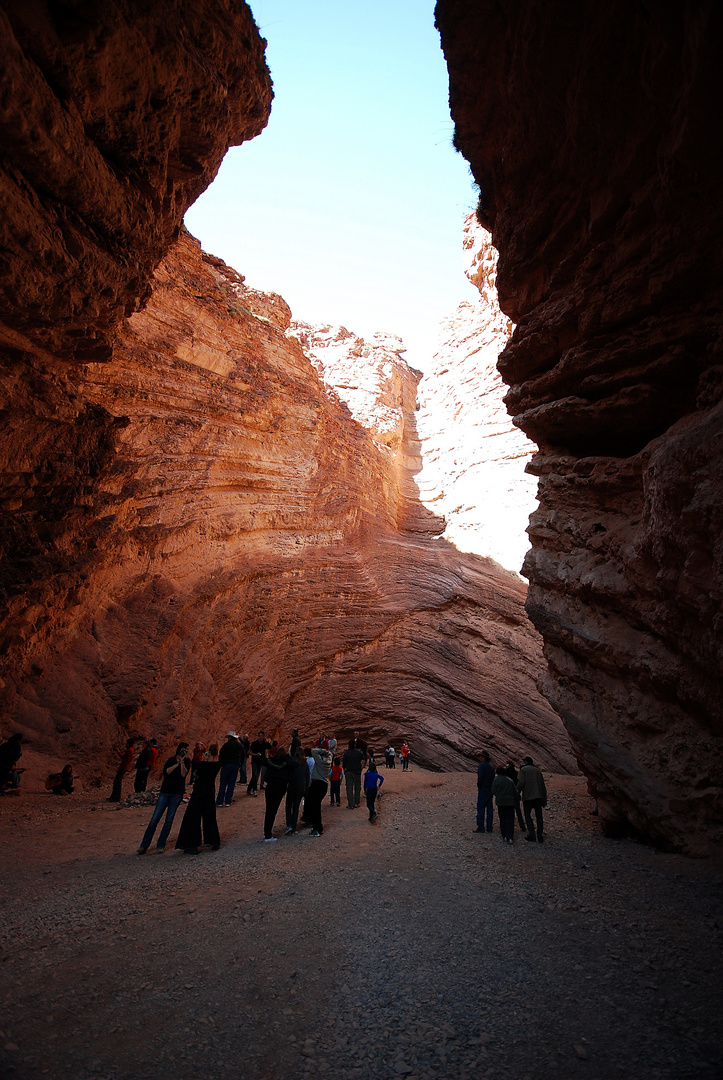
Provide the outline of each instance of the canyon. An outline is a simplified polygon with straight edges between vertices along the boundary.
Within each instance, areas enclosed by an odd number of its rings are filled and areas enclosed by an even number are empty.
[[[458,474],[444,477],[455,446],[440,438],[439,400],[455,401],[439,362],[436,384],[416,410],[419,375],[404,365],[400,343],[386,335],[365,343],[345,329],[294,324],[282,298],[257,292],[182,230],[183,212],[215,174],[226,148],[258,135],[268,119],[272,90],[261,38],[246,5],[197,5],[193,12],[168,0],[143,13],[129,0],[98,7],[4,7],[3,192],[2,437],[0,457],[2,714],[30,739],[26,759],[37,772],[82,754],[89,780],[109,771],[122,738],[152,729],[165,744],[185,733],[202,738],[231,725],[286,734],[293,727],[363,728],[372,739],[409,737],[418,762],[436,768],[467,768],[482,745],[503,756],[530,753],[552,772],[584,769],[608,832],[631,831],[662,846],[703,855],[721,841],[721,592],[721,167],[710,135],[720,108],[716,52],[722,17],[715,5],[549,5],[439,0],[436,17],[449,70],[455,140],[481,188],[477,217],[500,254],[496,272],[490,250],[476,268],[482,291],[497,287],[501,314],[466,313],[491,352],[493,332],[510,336],[498,365],[514,426],[539,447],[527,468],[540,481],[522,582],[514,572],[464,547],[467,472],[497,459],[501,475],[531,452],[521,436],[507,456],[466,451]],[[471,387],[480,377],[460,322],[448,340]],[[420,473],[422,437],[436,446],[437,477]]]
[[[610,831],[633,830],[657,843],[700,855],[715,849],[723,837],[721,794],[723,699],[723,546],[721,271],[721,159],[711,138],[722,108],[718,67],[723,15],[718,4],[538,4],[531,0],[505,5],[467,0],[438,0],[436,18],[449,71],[456,146],[468,160],[480,191],[478,215],[499,251],[497,284],[501,309],[516,326],[499,362],[514,423],[540,447],[529,468],[539,477],[539,509],[533,514],[524,573],[529,579],[527,611],[543,636],[549,672],[544,688],[564,722]]]
[[[440,535],[445,523],[421,503],[414,478],[421,465],[415,423],[418,375],[403,361],[401,342],[379,338],[369,345],[345,331],[335,370],[327,333],[294,323],[283,298],[247,287],[241,275],[206,253],[181,226],[182,211],[212,176],[227,145],[256,135],[267,119],[271,91],[262,45],[247,9],[234,24],[198,13],[183,35],[166,38],[156,22],[130,26],[133,8],[114,7],[107,24],[50,21],[42,32],[13,15],[18,80],[39,77],[36,58],[44,59],[43,115],[67,114],[77,123],[60,147],[43,131],[58,159],[41,179],[35,156],[17,137],[5,184],[34,202],[34,215],[7,219],[8,246],[21,251],[30,227],[47,247],[33,257],[34,281],[19,256],[11,265],[28,291],[6,292],[3,395],[3,709],[28,742],[23,760],[36,780],[65,760],[82,760],[86,785],[108,774],[124,737],[153,733],[164,748],[182,737],[209,742],[231,727],[288,738],[291,730],[334,729],[341,739],[360,727],[370,741],[410,739],[416,761],[438,769],[469,765],[483,746],[501,758],[532,753],[553,772],[576,770],[563,725],[536,687],[543,666],[539,640],[524,613],[524,584],[487,559],[461,554]],[[73,172],[116,161],[96,204],[82,185],[71,193]],[[188,76],[202,43],[215,50],[216,80],[204,95]],[[150,44],[137,62],[148,80],[142,91],[122,84],[140,31]],[[160,106],[183,83],[175,125]],[[150,122],[124,106],[145,101]],[[62,190],[52,185],[61,165],[68,170]],[[117,83],[92,73],[108,65]],[[192,180],[176,163],[195,161]],[[114,243],[101,251],[102,233],[114,233]],[[104,290],[102,257],[112,264]],[[77,82],[85,70],[94,93]],[[315,360],[324,338],[325,368]],[[37,103],[32,123],[44,123]]]

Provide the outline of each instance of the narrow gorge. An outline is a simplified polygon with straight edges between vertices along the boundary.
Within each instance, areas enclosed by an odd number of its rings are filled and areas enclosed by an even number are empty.
[[[410,738],[417,762],[435,769],[467,769],[483,745],[499,756],[531,754],[550,772],[585,772],[607,828],[699,855],[721,840],[721,480],[720,163],[710,142],[719,104],[715,49],[722,19],[716,5],[550,5],[438,0],[437,20],[448,65],[455,140],[480,186],[477,222],[490,232],[500,263],[474,221],[467,226],[470,273],[484,299],[455,314],[425,382],[405,363],[401,341],[385,334],[366,342],[347,329],[294,321],[282,297],[248,288],[241,273],[207,253],[181,226],[186,209],[213,178],[227,149],[262,133],[273,100],[263,41],[245,4],[112,3],[3,8],[2,296],[1,600],[3,726],[24,733],[33,776],[83,754],[88,781],[107,776],[122,738],[152,731],[166,747],[180,737],[207,738],[230,726],[287,736],[292,727],[362,728],[371,740]],[[499,407],[501,375],[514,428]]]

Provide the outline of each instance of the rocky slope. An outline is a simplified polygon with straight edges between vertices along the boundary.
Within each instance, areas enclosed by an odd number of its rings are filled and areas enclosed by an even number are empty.
[[[723,28],[719,5],[554,3],[439,0],[436,16],[449,69],[456,146],[464,153],[480,186],[479,213],[500,252],[498,283],[501,308],[517,327],[500,363],[514,420],[541,447],[532,464],[540,479],[540,507],[533,517],[527,610],[543,635],[550,674],[547,693],[562,716],[611,828],[629,825],[658,842],[701,854],[723,839],[720,779],[723,767],[723,640],[721,614],[723,582],[721,437],[723,432],[721,303],[723,211],[720,197],[723,163],[710,134],[721,112],[719,57]]]
[[[504,386],[496,363],[512,332],[512,324],[499,308],[496,289],[497,252],[473,214],[465,220],[464,245],[467,277],[480,289],[479,302],[463,302],[440,326],[439,342],[431,364],[420,384],[417,426],[422,444],[423,468],[416,478],[422,501],[446,519],[445,537],[460,549],[490,557],[509,570],[519,571],[529,544],[526,533],[530,515],[536,506],[537,481],[524,470],[536,447],[513,425],[503,401]]]
[[[22,591],[14,624],[4,701],[19,727],[56,756],[105,762],[118,736],[152,731],[166,745],[182,735],[208,740],[230,726],[288,735],[292,727],[332,726],[341,737],[362,726],[371,739],[411,737],[417,760],[441,767],[465,761],[483,743],[500,755],[532,752],[550,769],[574,768],[564,730],[534,684],[542,662],[537,637],[524,616],[524,587],[510,575],[435,538],[441,522],[415,500],[413,427],[417,375],[400,360],[389,373],[372,350],[360,363],[367,430],[321,381],[298,341],[286,333],[290,313],[283,300],[247,289],[242,278],[184,234],[154,274],[151,299],[118,333],[112,360],[75,369],[74,401],[107,423],[107,454],[74,495],[74,529],[64,527],[52,538],[53,573]]]

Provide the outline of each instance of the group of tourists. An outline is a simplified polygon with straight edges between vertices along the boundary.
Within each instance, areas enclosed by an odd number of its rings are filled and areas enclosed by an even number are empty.
[[[547,793],[542,772],[535,766],[531,757],[525,757],[519,773],[511,759],[494,769],[490,763],[490,755],[484,750],[480,755],[477,773],[477,806],[476,833],[493,832],[493,800],[497,806],[500,830],[503,841],[509,844],[514,843],[515,815],[521,830],[525,831],[526,841],[543,843],[544,824],[542,810],[547,804]]]
[[[381,788],[385,778],[378,773],[373,752],[356,731],[342,754],[337,754],[337,738],[321,733],[315,746],[303,747],[298,730],[294,729],[288,751],[275,741],[269,742],[261,730],[254,742],[230,730],[222,747],[198,743],[191,754],[188,742],[179,743],[175,752],[163,765],[160,794],[138,849],[138,854],[145,854],[151,845],[159,822],[166,815],[156,843],[158,853],[165,850],[176,813],[183,800],[187,802],[175,847],[187,854],[198,854],[202,843],[217,851],[221,845],[216,811],[231,805],[236,784],[240,774],[250,798],[263,791],[265,796],[264,843],[275,843],[278,839],[273,833],[280,807],[284,802],[285,836],[292,836],[305,827],[315,839],[323,835],[322,805],[326,796],[330,792],[330,806],[341,806],[341,784],[345,781],[348,810],[360,808],[362,787],[370,823],[376,821]],[[130,770],[134,749],[133,740],[128,740],[115,778],[111,801],[120,796],[122,778]],[[411,751],[406,741],[400,754],[404,769],[408,770]],[[184,795],[189,774],[193,788],[189,799]],[[250,779],[246,766],[250,758]]]

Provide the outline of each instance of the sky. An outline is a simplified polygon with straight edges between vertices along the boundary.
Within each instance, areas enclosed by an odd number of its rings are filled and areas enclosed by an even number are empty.
[[[296,318],[315,323],[338,323],[367,338],[376,331],[395,333],[405,341],[408,362],[424,370],[434,349],[437,324],[463,300],[478,297],[462,270],[462,228],[464,216],[477,202],[467,163],[452,148],[453,125],[449,115],[447,73],[434,24],[434,0],[362,0],[355,4],[329,0],[249,0],[256,21],[266,42],[275,95],[269,125],[257,139],[229,151],[214,182],[187,213],[185,223],[206,249],[244,275],[249,286],[282,294]]]

